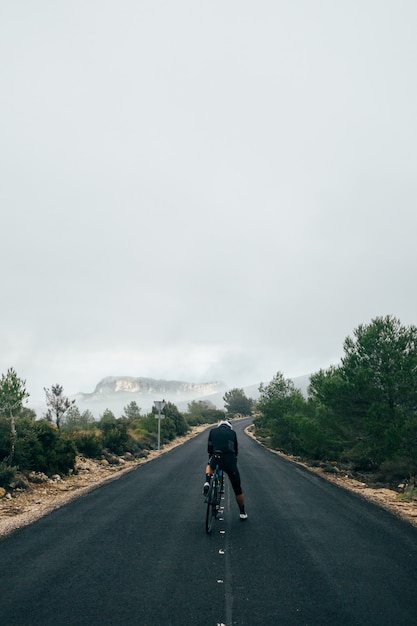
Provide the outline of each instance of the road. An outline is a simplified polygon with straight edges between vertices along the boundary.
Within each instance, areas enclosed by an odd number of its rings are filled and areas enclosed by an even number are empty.
[[[236,424],[240,447],[239,464],[247,503],[248,521],[241,522],[231,488],[226,484],[223,519],[217,522],[211,535],[205,534],[203,490],[207,432],[68,504],[0,541],[0,626],[85,626],[129,624],[143,626],[291,625],[328,626],[416,625],[417,621],[417,529],[371,503],[264,449],[243,433],[244,423]]]

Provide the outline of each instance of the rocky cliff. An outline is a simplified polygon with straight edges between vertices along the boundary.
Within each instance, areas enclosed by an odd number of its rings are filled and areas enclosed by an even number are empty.
[[[161,400],[170,401],[177,405],[183,404],[185,409],[188,402],[217,394],[222,394],[227,389],[223,382],[217,381],[213,382],[193,383],[181,381],[157,379],[141,377],[109,376],[99,382],[92,393],[79,393],[74,397],[78,406],[83,409],[87,408],[96,414],[107,408],[118,412],[122,410],[124,406],[133,400],[145,411],[150,410],[155,400]]]
[[[192,383],[172,380],[161,380],[149,378],[137,377],[115,377],[111,376],[103,379],[98,383],[92,394],[82,394],[89,397],[96,396],[101,397],[121,393],[150,394],[170,394],[179,395],[188,394],[199,395],[208,395],[215,393],[224,388],[224,384],[220,382]]]

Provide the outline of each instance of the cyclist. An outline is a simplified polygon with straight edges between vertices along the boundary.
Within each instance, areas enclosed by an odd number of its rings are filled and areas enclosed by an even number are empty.
[[[236,433],[233,431],[231,423],[227,419],[222,419],[219,423],[217,427],[212,428],[209,433],[208,446],[209,461],[206,467],[206,479],[203,490],[205,496],[208,492],[210,480],[216,466],[226,472],[229,478],[236,497],[236,501],[239,507],[240,513],[240,519],[246,520],[248,516],[245,511],[244,496],[242,492],[240,476],[237,466],[238,444]]]

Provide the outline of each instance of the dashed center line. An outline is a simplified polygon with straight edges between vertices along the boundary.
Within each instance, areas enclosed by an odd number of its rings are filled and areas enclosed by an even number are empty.
[[[218,555],[225,558],[220,565],[221,569],[224,573],[224,577],[216,579],[217,584],[224,584],[224,591],[225,603],[224,612],[225,622],[218,622],[216,626],[231,626],[232,622],[233,606],[233,596],[232,573],[230,554],[230,531],[231,523],[230,519],[231,511],[228,485],[222,498],[223,501],[221,509],[222,515],[227,505],[227,511],[225,516],[226,522],[222,516],[217,519],[223,523],[223,527],[218,530],[221,542],[221,544],[218,550]]]

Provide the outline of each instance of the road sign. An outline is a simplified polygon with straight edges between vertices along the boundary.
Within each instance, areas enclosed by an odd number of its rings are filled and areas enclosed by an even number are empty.
[[[160,422],[162,418],[163,420],[165,416],[161,414],[161,413],[165,406],[166,405],[165,400],[161,400],[163,401],[154,401],[154,405],[157,411],[158,411],[157,415],[155,415],[156,419],[158,419],[158,450],[160,450]]]
[[[158,414],[160,414],[164,408],[166,404],[164,400],[160,401],[154,401],[154,405],[158,412]]]

